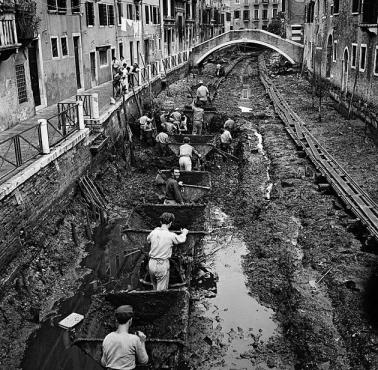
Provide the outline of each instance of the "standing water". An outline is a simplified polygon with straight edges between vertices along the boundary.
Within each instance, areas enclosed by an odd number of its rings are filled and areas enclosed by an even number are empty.
[[[242,263],[243,258],[247,253],[247,248],[241,236],[239,236],[236,229],[230,225],[230,220],[228,216],[217,208],[211,207],[211,234],[204,239],[204,254],[209,256],[206,262],[208,268],[217,273],[217,284],[216,295],[206,291],[194,305],[194,325],[197,318],[206,319],[213,324],[205,331],[199,331],[198,335],[209,345],[222,348],[219,358],[210,357],[198,359],[200,363],[196,364],[197,368],[204,369],[253,369],[252,363],[250,359],[255,347],[259,344],[265,343],[276,334],[277,325],[273,320],[274,311],[261,305],[257,300],[250,295],[246,283],[246,277],[243,270]],[[260,363],[258,368],[263,369],[265,365]]]

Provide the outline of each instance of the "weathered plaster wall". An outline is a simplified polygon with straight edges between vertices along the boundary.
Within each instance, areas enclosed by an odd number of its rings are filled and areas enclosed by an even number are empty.
[[[30,80],[29,66],[27,58],[27,49],[22,49],[17,54],[13,54],[10,58],[0,63],[0,132],[12,127],[20,121],[25,119],[34,114],[34,103]],[[25,70],[26,86],[27,96],[28,100],[26,102],[19,104],[15,65],[23,63]]]

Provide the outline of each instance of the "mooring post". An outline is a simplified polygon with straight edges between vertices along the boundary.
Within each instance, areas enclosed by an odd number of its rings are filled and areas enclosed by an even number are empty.
[[[99,119],[99,108],[98,97],[98,93],[92,93],[91,95],[92,105],[91,103],[92,111],[92,118],[95,119]]]
[[[79,101],[77,102],[78,106],[78,120],[79,130],[84,130],[85,128],[84,116],[83,101]]]
[[[49,142],[48,131],[48,123],[46,119],[39,119],[38,121],[39,125],[40,139],[41,153],[44,154],[49,154],[50,152]]]

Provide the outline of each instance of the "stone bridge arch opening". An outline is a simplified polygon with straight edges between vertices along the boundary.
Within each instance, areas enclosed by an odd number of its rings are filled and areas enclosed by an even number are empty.
[[[209,50],[197,58],[194,65],[197,65],[203,62],[214,53],[217,51],[222,50],[237,44],[242,45],[244,44],[252,46],[253,45],[258,47],[262,47],[266,49],[274,50],[287,59],[291,64],[295,64],[295,61],[286,53],[279,48],[275,46],[265,42],[257,40],[239,39],[241,40],[236,40],[228,41],[216,46]]]

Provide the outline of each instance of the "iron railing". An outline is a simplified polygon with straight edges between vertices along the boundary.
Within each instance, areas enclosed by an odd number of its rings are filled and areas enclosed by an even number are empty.
[[[76,102],[81,101],[83,102],[83,113],[85,118],[90,119],[92,118],[92,95],[90,94],[77,94],[76,97]]]
[[[41,139],[39,125],[37,124],[27,128],[21,132],[0,142],[0,179],[5,177],[17,168],[21,166],[30,160],[38,156],[41,152]]]
[[[55,115],[47,119],[48,127],[48,133],[50,147],[51,146],[58,144],[73,132],[79,129],[79,125],[78,104],[70,102],[71,103],[58,103],[58,114]]]

